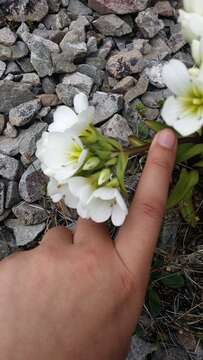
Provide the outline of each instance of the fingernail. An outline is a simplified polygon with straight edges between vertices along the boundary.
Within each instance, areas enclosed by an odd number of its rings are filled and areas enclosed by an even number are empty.
[[[162,130],[160,133],[159,132],[155,138],[155,141],[161,146],[165,148],[170,149],[170,150],[174,148],[176,144],[176,138],[175,134],[172,130],[168,129],[164,129],[166,130]]]

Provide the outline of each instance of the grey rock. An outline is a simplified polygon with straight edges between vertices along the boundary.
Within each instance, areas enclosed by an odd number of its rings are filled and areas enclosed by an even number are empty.
[[[51,111],[51,107],[49,106],[45,107],[43,107],[39,112],[37,115],[38,120],[39,119],[42,119],[46,117],[49,113]]]
[[[112,92],[121,94],[125,94],[129,89],[135,85],[136,81],[136,79],[131,76],[126,76],[126,77],[119,81],[113,88]]]
[[[15,60],[25,57],[27,54],[28,56],[29,50],[27,46],[24,42],[20,41],[17,41],[15,45],[14,45],[10,48],[12,52],[12,59]]]
[[[156,345],[152,344],[141,339],[140,337],[134,336],[132,339],[130,351],[128,356],[126,360],[145,360],[147,355],[153,353],[156,349]],[[175,360],[174,358],[173,360]]]
[[[59,100],[56,94],[43,94],[39,95],[39,98],[43,107],[51,106],[51,107],[55,106],[54,107],[58,105],[59,101]]]
[[[127,91],[126,95],[125,96],[125,101],[128,103],[132,101],[136,98],[144,94],[147,90],[149,83],[148,77],[143,73],[140,77],[136,85]]]
[[[48,47],[46,46],[41,42],[37,41],[36,41],[32,44],[31,49],[31,62],[34,68],[40,77],[44,77],[48,75],[48,76],[52,75],[53,71],[53,66],[51,57],[51,53]]]
[[[67,32],[67,34],[65,35],[60,43],[60,46],[62,50],[65,50],[71,44],[75,45],[79,43],[85,43],[86,39],[86,36],[84,28],[80,29],[75,29]]]
[[[158,32],[164,28],[164,24],[163,21],[158,18],[158,14],[156,10],[153,8],[148,8],[148,9],[142,12],[140,12],[135,21],[138,27],[142,34],[145,38],[153,38]]]
[[[161,359],[170,360],[188,360],[192,357],[189,357],[185,351],[180,348],[174,348],[168,349],[168,348],[165,350],[161,350],[157,352],[152,356],[152,360],[163,360]]]
[[[12,59],[12,51],[10,47],[0,44],[0,60],[5,61]]]
[[[31,164],[21,177],[19,184],[19,192],[22,199],[29,203],[32,203],[39,200],[45,195],[46,189],[46,183],[47,181],[45,175],[44,175],[41,170],[40,163],[37,159],[33,164]]]
[[[61,30],[70,25],[71,21],[68,12],[66,11],[68,10],[62,9],[56,14],[50,14],[44,19],[44,23],[47,29],[57,30]]]
[[[61,44],[61,47],[65,55],[63,56],[67,58],[68,58],[68,62],[71,63],[72,61],[76,61],[81,60],[85,58],[87,53],[87,46],[85,42],[76,42],[75,44],[67,42],[64,42],[62,46]],[[56,61],[55,63],[55,68],[56,66]],[[73,69],[73,64],[72,67]],[[60,57],[60,54],[59,55]]]
[[[49,10],[50,12],[54,12],[55,13],[59,11],[61,3],[61,0],[47,0],[48,6],[49,6]]]
[[[87,51],[88,55],[96,53],[98,49],[97,44],[97,40],[95,36],[91,36],[88,38],[87,45]]]
[[[4,226],[1,226],[0,229],[0,261],[9,255],[10,255],[11,251],[11,246],[12,248],[15,244],[15,239],[12,231]]]
[[[14,206],[20,202],[20,197],[18,187],[18,182],[14,181],[9,181],[7,185],[6,197],[5,202],[5,208],[8,209],[12,208]]]
[[[1,98],[0,105],[0,112],[8,112],[11,108],[15,107],[24,102],[26,102],[34,99],[34,95],[30,90],[30,85],[28,84],[17,83],[12,81],[2,80],[0,82],[0,100]]]
[[[90,93],[92,89],[94,81],[93,80],[93,79],[86,75],[78,72],[75,73],[71,75],[65,75],[63,79],[63,84],[68,85],[70,85],[76,88],[80,91],[85,93],[88,96]]]
[[[166,17],[170,17],[174,16],[174,9],[171,5],[169,1],[158,1],[155,5],[154,7],[158,14],[158,15]]]
[[[47,219],[48,215],[45,209],[38,205],[32,205],[28,203],[24,202],[22,202],[16,206],[12,208],[12,210],[15,216],[19,219],[20,223],[24,224],[25,225],[34,225],[43,223],[46,219]]]
[[[186,41],[183,36],[182,30],[181,28],[181,24],[173,24],[173,26],[171,29],[171,36],[168,41],[168,44],[172,52],[172,53],[176,53],[178,51],[184,46],[185,46],[187,42]]]
[[[56,84],[53,78],[49,77],[46,77],[42,79],[42,86],[44,93],[51,94],[55,93],[56,91]]]
[[[101,70],[104,70],[106,65],[106,60],[100,56],[99,55],[97,56],[91,56],[86,58],[86,64],[95,66],[96,67]]]
[[[9,61],[9,62],[6,69],[5,74],[5,75],[12,74],[21,74],[21,70],[20,68],[15,61]]]
[[[45,225],[44,223],[37,225],[32,225],[28,226],[22,225],[18,219],[10,219],[5,221],[5,225],[9,228],[12,229],[15,237],[16,242],[16,246],[20,247],[23,246],[27,245],[33,241],[37,238],[39,234],[41,234],[44,229],[45,229]]]
[[[129,75],[139,73],[142,69],[142,61],[143,57],[140,51],[136,50],[128,51],[129,52],[124,51],[110,57],[107,63],[107,70],[111,76],[117,78],[117,79],[121,79]]]
[[[132,29],[130,25],[115,14],[111,14],[109,15],[100,16],[97,20],[96,19],[93,23],[94,27],[101,33],[106,36],[116,36],[118,37],[126,35],[131,33]]]
[[[56,86],[56,92],[59,99],[62,103],[70,107],[74,106],[73,105],[73,100],[75,96],[76,95],[80,92],[78,89],[70,85],[64,84],[61,83]]]
[[[0,152],[1,152],[7,155],[14,156],[15,156],[20,153],[22,155],[27,157],[28,158],[32,157],[36,150],[36,141],[40,138],[42,134],[47,128],[47,124],[42,122],[36,122],[27,129],[20,130],[18,137],[13,139],[8,138],[4,136],[0,136]]]
[[[22,83],[26,83],[31,85],[34,86],[40,85],[40,80],[39,76],[35,73],[25,73],[27,74],[23,74],[23,76],[21,80]]]
[[[190,68],[194,66],[194,61],[191,54],[185,51],[178,51],[174,56],[173,58],[179,60],[185,64],[186,66],[186,67]]]
[[[122,116],[118,114],[115,114],[112,118],[105,123],[101,128],[102,131],[105,136],[114,138],[124,144],[128,144],[128,137],[132,135],[133,135],[133,133],[128,124],[127,120]]]
[[[0,152],[0,176],[10,180],[14,180],[14,179],[18,178],[20,170],[20,162],[17,160],[4,154],[1,154]]]
[[[14,44],[17,38],[16,32],[15,34],[13,31],[11,31],[9,27],[5,27],[0,29],[0,44],[7,45],[5,46],[10,46]]]
[[[9,115],[9,120],[12,125],[19,127],[23,126],[31,122],[33,118],[41,108],[41,103],[39,99],[35,99],[35,100],[30,101],[22,104],[10,110]]]
[[[162,60],[166,57],[171,54],[171,50],[167,43],[163,39],[158,36],[157,36],[151,40],[152,51],[150,53],[146,58],[157,60]]]
[[[0,60],[0,79],[2,77],[5,72],[6,68],[6,63]]]
[[[145,103],[143,104],[152,108],[160,108],[164,105],[163,104],[167,97],[169,97],[171,94],[169,90],[167,88],[167,90],[149,91],[145,93],[142,97],[142,102]]]
[[[5,197],[5,183],[1,181],[0,182],[0,216],[4,213],[4,209]]]
[[[165,88],[166,86],[163,79],[163,68],[165,64],[165,62],[157,62],[159,63],[155,63],[152,67],[148,68],[145,69],[145,73],[148,78],[150,83],[156,87],[159,88]]]
[[[72,62],[72,60],[70,52],[66,50],[59,54],[56,53],[52,53],[52,61],[54,68],[54,73],[72,73],[77,69],[76,65]],[[85,47],[85,54],[86,52],[86,45]],[[77,56],[75,57],[74,55],[74,58],[77,58]],[[79,54],[80,53],[76,54],[79,55]]]
[[[108,119],[114,115],[116,113],[117,113],[122,110],[123,106],[123,96],[118,94],[114,94],[101,92],[96,92],[93,97],[92,103],[95,107],[96,112],[95,110],[94,124],[97,124],[102,122]]]
[[[94,82],[97,86],[101,86],[104,79],[104,71],[97,69],[97,67],[93,65],[87,64],[82,64],[78,66],[78,71],[81,73],[86,75],[90,77],[94,80]]]
[[[127,0],[123,1],[113,0],[105,1],[107,0],[88,0],[88,6],[93,9],[102,14],[116,13],[117,14],[124,14],[133,13],[144,10],[147,6],[148,2],[148,0]]]
[[[72,31],[78,31],[82,32],[83,31],[84,33],[89,26],[89,22],[87,17],[85,16],[78,16],[77,20],[71,22],[69,30],[70,29]]]
[[[4,210],[3,214],[1,215],[0,216],[0,222],[2,222],[6,219],[7,219],[11,212],[11,211],[9,208],[8,210]]]
[[[0,136],[1,134],[2,133],[5,126],[5,118],[3,114],[0,114]]]
[[[8,121],[4,130],[3,135],[9,138],[16,138],[18,134],[18,132],[16,128]]]
[[[34,69],[31,63],[29,58],[28,57],[24,57],[26,58],[18,59],[17,62],[23,72],[27,73],[31,73],[35,70]]]
[[[45,17],[48,12],[48,5],[46,0],[16,0],[14,4],[10,1],[4,1],[5,5],[1,9],[4,15],[8,17],[9,20],[18,22],[31,21],[35,21],[39,22],[40,21]]]
[[[92,14],[92,10],[80,1],[78,0],[70,0],[69,3],[68,7],[68,11],[74,15],[78,16],[79,15],[90,15]]]
[[[54,42],[41,36],[35,35],[34,33],[32,34],[26,32],[22,34],[22,38],[23,40],[27,45],[31,52],[37,50],[38,50],[39,44],[39,43],[44,45],[49,51],[50,53],[54,52],[59,53],[60,51],[58,44],[57,44]]]
[[[110,54],[115,44],[112,38],[110,37],[108,37],[104,39],[103,44],[100,48],[98,52],[98,56],[102,58],[102,59],[106,59]]]
[[[62,6],[64,7],[68,7],[69,3],[70,0],[61,0]]]

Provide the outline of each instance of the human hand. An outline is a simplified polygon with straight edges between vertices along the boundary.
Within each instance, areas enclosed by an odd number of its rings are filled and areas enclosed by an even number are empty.
[[[67,229],[61,227],[53,229],[46,234],[39,247],[28,252],[17,253],[2,261],[0,265],[0,345],[1,359],[10,360],[94,360],[124,360],[127,353],[131,335],[138,320],[143,304],[148,281],[151,263],[158,236],[167,198],[170,179],[176,155],[176,142],[175,135],[169,130],[165,130],[156,135],[151,147],[144,171],[126,221],[114,243],[110,238],[105,226],[101,224],[96,224],[91,221],[79,220],[73,236]]]

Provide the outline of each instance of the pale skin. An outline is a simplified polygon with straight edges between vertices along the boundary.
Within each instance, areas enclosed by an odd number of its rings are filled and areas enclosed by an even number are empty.
[[[165,208],[171,176],[176,154],[176,138],[171,130],[164,130],[156,136],[151,147],[146,165],[126,221],[113,243],[104,224],[96,224],[91,221],[79,220],[74,234],[61,227],[50,230],[44,237],[39,247],[27,252],[17,253],[4,260],[0,264],[0,347],[1,359],[14,360],[124,360],[128,352],[131,335],[139,318],[143,304],[149,277],[152,258],[157,241]]]

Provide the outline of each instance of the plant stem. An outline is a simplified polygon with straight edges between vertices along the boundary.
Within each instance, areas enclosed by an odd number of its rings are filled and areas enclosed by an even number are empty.
[[[137,155],[141,155],[147,153],[151,145],[151,143],[150,143],[143,146],[137,147],[131,147],[125,150],[124,152],[128,154],[130,156]],[[197,144],[201,142],[201,138],[199,137],[184,137],[186,138],[182,138],[178,139],[178,144],[185,144],[190,143]]]

